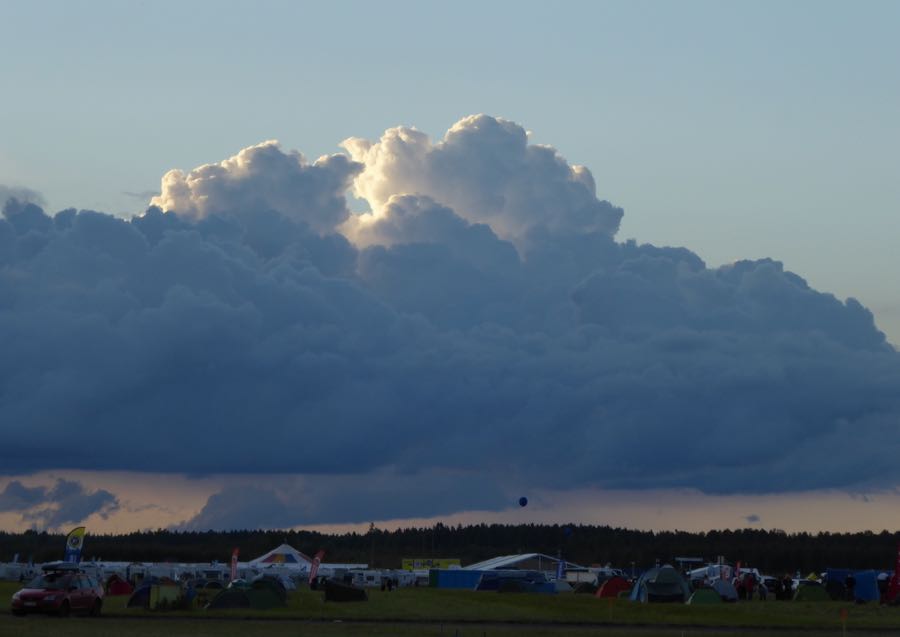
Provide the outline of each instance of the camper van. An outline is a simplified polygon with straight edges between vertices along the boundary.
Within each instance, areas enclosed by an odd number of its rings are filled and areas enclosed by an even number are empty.
[[[621,569],[617,569],[606,566],[607,567],[570,567],[565,570],[565,579],[570,585],[574,586],[580,583],[589,583],[598,586],[608,579],[615,576],[625,577],[624,573]]]

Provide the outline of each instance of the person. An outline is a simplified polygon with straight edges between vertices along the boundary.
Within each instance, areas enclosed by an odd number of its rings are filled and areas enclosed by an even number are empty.
[[[761,578],[758,584],[758,589],[759,597],[760,601],[766,601],[769,593],[768,588],[765,583]]]
[[[748,601],[752,601],[755,592],[756,584],[755,575],[751,572],[745,573],[743,578],[744,584],[745,599]]]
[[[783,582],[781,578],[775,578],[773,588],[774,588],[773,592],[776,600],[784,600],[784,587]]]
[[[790,574],[785,574],[783,580],[784,593],[783,599],[787,600],[791,600],[793,597],[793,582],[792,578]]]
[[[846,597],[848,601],[853,601],[855,598],[855,589],[856,581],[855,577],[852,572],[851,572],[846,575],[845,582]]]

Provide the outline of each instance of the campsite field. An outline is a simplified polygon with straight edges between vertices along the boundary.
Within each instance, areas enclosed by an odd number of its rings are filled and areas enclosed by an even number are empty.
[[[701,606],[675,605],[641,605],[622,600],[607,602],[588,595],[561,594],[555,595],[506,594],[414,588],[391,592],[371,591],[368,603],[323,603],[320,593],[306,590],[290,594],[287,608],[265,611],[206,611],[152,612],[125,608],[125,597],[107,598],[102,619],[75,618],[13,617],[6,612],[0,614],[0,636],[41,637],[55,635],[103,637],[116,635],[192,637],[264,634],[268,637],[294,636],[419,635],[471,636],[552,635],[564,634],[573,637],[601,634],[609,636],[676,635],[791,635],[794,628],[808,636],[841,634],[840,611],[847,608],[847,632],[867,635],[896,634],[900,629],[900,608],[837,603],[755,602]],[[0,584],[0,599],[5,606],[18,585],[6,583]]]

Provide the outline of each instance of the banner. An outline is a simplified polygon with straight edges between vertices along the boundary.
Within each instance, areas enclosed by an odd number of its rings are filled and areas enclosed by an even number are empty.
[[[319,550],[314,557],[310,570],[309,579],[309,584],[312,585],[316,579],[319,567],[324,556],[325,552],[324,550]]]
[[[237,572],[238,562],[239,548],[234,548],[231,558],[231,566],[230,579],[233,583],[237,578]]]
[[[81,561],[81,557],[85,533],[85,527],[81,526],[70,531],[66,538],[66,544],[64,557],[64,561],[78,563]]]
[[[401,569],[409,571],[417,570],[444,569],[457,568],[461,566],[461,562],[459,558],[403,558],[401,561]]]
[[[889,587],[886,596],[886,601],[891,602],[896,599],[897,599],[900,594],[900,543],[898,547],[894,573],[889,582]]]

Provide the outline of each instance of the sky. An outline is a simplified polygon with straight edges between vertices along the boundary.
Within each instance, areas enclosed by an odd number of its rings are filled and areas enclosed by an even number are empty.
[[[7,200],[0,227],[0,471],[0,528],[60,528],[86,520],[94,529],[303,527],[332,528],[425,521],[585,521],[643,528],[763,527],[802,530],[899,527],[896,459],[900,440],[900,304],[895,285],[900,92],[895,73],[900,5],[832,2],[334,3],[6,2],[0,12],[0,199]]]

